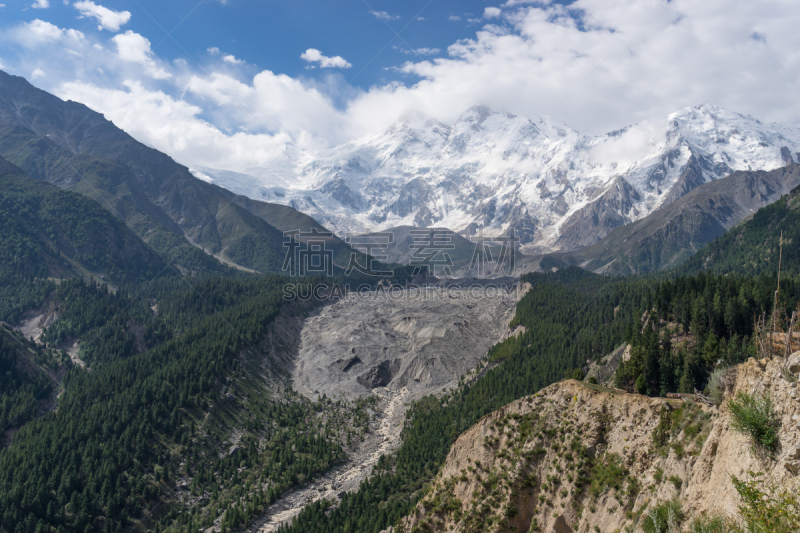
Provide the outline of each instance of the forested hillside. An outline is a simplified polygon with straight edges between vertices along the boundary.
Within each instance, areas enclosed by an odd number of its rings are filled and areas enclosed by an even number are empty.
[[[752,275],[777,272],[780,252],[780,238],[782,232],[784,241],[782,271],[789,273],[800,273],[800,186],[775,203],[759,210],[750,218],[744,221],[701,250],[684,265],[680,270],[687,273],[692,273],[704,270],[720,274],[733,273]]]
[[[0,447],[6,445],[4,432],[19,428],[38,415],[40,411],[52,404],[52,394],[57,388],[58,375],[64,366],[69,366],[69,359],[63,354],[39,347],[5,325],[0,323]]]
[[[78,281],[62,284],[52,297],[68,302],[58,326],[46,332],[48,343],[70,335],[80,335],[92,372],[75,367],[67,372],[57,410],[23,426],[13,439],[13,444],[0,452],[0,529],[7,531],[119,531],[129,528],[186,531],[210,526],[226,508],[225,528],[242,524],[289,487],[327,469],[340,458],[336,407],[312,404],[287,389],[267,386],[270,379],[280,384],[280,366],[271,359],[277,356],[259,345],[282,308],[282,278],[269,277],[249,280],[163,280],[150,287],[114,294]],[[146,326],[149,349],[140,352],[122,317]],[[20,389],[20,394],[32,394],[40,384],[32,381]],[[3,348],[3,362],[8,361],[7,348]],[[185,508],[188,499],[196,503]]]
[[[753,318],[771,312],[777,279],[765,275],[759,278],[719,277],[705,273],[666,281],[637,278],[612,278],[594,275],[575,267],[555,273],[525,275],[524,279],[534,286],[519,304],[513,325],[525,326],[525,333],[495,346],[487,356],[491,370],[475,383],[462,383],[457,390],[441,398],[430,398],[413,405],[403,435],[403,443],[397,452],[381,461],[376,473],[357,493],[345,496],[340,507],[329,511],[323,502],[308,507],[284,533],[380,531],[408,513],[423,487],[439,469],[454,439],[483,416],[520,397],[527,396],[566,376],[583,376],[582,367],[628,341],[637,347],[637,355],[621,373],[624,386],[639,384],[644,393],[657,394],[704,387],[719,358],[726,364],[736,364],[755,352],[752,337]],[[800,300],[800,279],[794,278],[783,281],[779,306],[791,308]],[[696,339],[675,349],[670,348],[670,335],[688,331]]]
[[[0,276],[21,276],[28,279],[54,277],[94,276],[102,277],[115,284],[151,279],[167,270],[167,264],[122,222],[94,201],[76,193],[61,190],[54,186],[31,179],[18,168],[0,158],[0,228]]]

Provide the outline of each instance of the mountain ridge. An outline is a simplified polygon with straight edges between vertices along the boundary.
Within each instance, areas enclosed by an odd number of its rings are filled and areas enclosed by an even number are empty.
[[[467,237],[482,231],[498,235],[512,228],[520,234],[524,253],[566,252],[590,246],[621,225],[636,221],[684,196],[697,186],[723,177],[737,170],[772,170],[797,160],[800,149],[800,127],[788,124],[765,124],[756,119],[705,104],[670,114],[663,129],[649,125],[634,125],[592,138],[545,118],[536,121],[475,106],[449,125],[417,114],[406,115],[384,130],[320,152],[296,155],[293,168],[280,170],[252,169],[239,173],[209,169],[192,169],[195,174],[243,195],[295,207],[338,233],[367,233],[400,226],[447,227]]]
[[[258,272],[278,272],[282,269],[285,251],[283,232],[267,221],[288,217],[311,224],[309,217],[287,215],[286,207],[252,200],[249,209],[238,204],[245,203],[233,195],[195,177],[189,170],[166,155],[137,141],[102,116],[82,104],[62,100],[30,85],[25,79],[0,72],[0,154],[33,177],[89,196],[119,217],[164,258],[179,265],[184,272],[223,272],[226,268],[214,257]],[[345,251],[346,246],[337,239],[336,246]],[[295,228],[306,232],[310,228]]]
[[[613,230],[604,238],[591,246],[570,254],[552,254],[551,259],[557,263],[562,260],[567,264],[579,265],[593,272],[615,274],[634,274],[667,269],[681,264],[708,244],[721,237],[743,220],[779,200],[800,184],[800,164],[793,163],[771,171],[735,172],[724,178],[700,185],[679,199],[641,219]]]
[[[178,272],[171,268],[126,225],[111,213],[89,198],[28,177],[22,170],[0,157],[0,219],[3,230],[1,241],[0,268],[5,276],[32,278],[96,277],[112,284],[141,281],[160,275],[173,275]]]

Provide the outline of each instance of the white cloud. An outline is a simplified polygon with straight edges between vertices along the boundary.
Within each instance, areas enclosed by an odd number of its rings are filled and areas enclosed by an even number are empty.
[[[504,14],[511,27],[504,30],[490,25],[477,32],[476,37],[450,45],[448,58],[408,63],[401,70],[424,78],[413,86],[395,85],[374,88],[349,103],[348,115],[354,123],[380,125],[406,109],[418,109],[444,120],[452,119],[468,106],[479,103],[530,117],[551,115],[588,134],[599,133],[639,121],[660,118],[677,109],[708,101],[734,110],[773,120],[800,120],[800,97],[790,100],[800,89],[800,34],[789,29],[800,21],[800,13],[793,13],[783,1],[769,1],[757,8],[751,3],[731,5],[719,0],[697,3],[690,0],[674,0],[669,3],[646,4],[630,0],[623,2],[578,0],[570,5],[525,5]],[[756,30],[763,40],[750,38]]]
[[[82,17],[88,17],[96,20],[99,24],[98,29],[100,30],[104,29],[112,31],[118,31],[124,25],[128,23],[131,17],[131,13],[127,11],[123,11],[117,12],[88,0],[83,0],[74,4],[74,7],[80,11]]]
[[[238,59],[234,56],[230,54],[225,54],[222,59],[226,62],[234,65],[238,64],[242,64],[243,60]]]
[[[45,72],[41,69],[40,68],[36,68],[31,74],[31,79],[36,79],[45,76]]]
[[[55,25],[38,19],[36,19],[28,23],[23,23],[9,31],[9,36],[19,44],[26,48],[35,48],[65,39],[72,41],[82,41],[85,37],[83,33],[79,31],[71,29],[62,29]]]
[[[385,11],[377,11],[373,10],[368,12],[378,19],[387,21],[400,19],[400,17],[396,15],[392,15]]]
[[[501,17],[500,16],[502,15],[502,11],[500,8],[494,7],[486,7],[484,11],[484,18],[488,19]]]
[[[207,52],[212,55],[217,55],[220,53],[220,49],[217,47],[211,47],[207,49]]]
[[[439,48],[429,48],[425,47],[414,49],[410,49],[407,47],[396,46],[395,44],[394,48],[400,51],[405,54],[428,55],[436,55],[442,52]]]
[[[658,120],[683,107],[709,102],[765,120],[800,121],[800,36],[800,13],[779,0],[733,3],[723,0],[679,0],[649,4],[633,0],[576,0],[571,6],[510,0],[502,5],[503,28],[486,24],[469,39],[457,41],[438,55],[423,48],[416,52],[427,57],[405,56],[399,70],[415,81],[378,84],[365,90],[351,89],[334,103],[333,99],[346,84],[340,73],[328,71],[323,76],[294,78],[266,71],[250,77],[243,65],[219,63],[207,75],[190,66],[161,60],[144,37],[129,31],[113,38],[115,46],[95,48],[99,39],[41,21],[18,25],[0,34],[0,47],[8,71],[28,75],[35,64],[48,74],[39,84],[63,97],[90,103],[135,137],[193,167],[209,166],[239,170],[265,164],[286,149],[331,146],[383,128],[407,110],[416,110],[447,122],[475,103],[534,118],[547,114],[587,134],[603,133],[636,122]],[[632,129],[613,147],[617,154],[596,153],[597,160],[640,151],[639,135],[649,135],[646,129]],[[341,57],[328,57],[312,48],[300,56],[312,66],[343,67],[351,65]],[[129,75],[124,91],[115,91],[101,106],[104,96]],[[133,62],[144,64],[131,75]]]
[[[147,61],[152,53],[151,48],[150,41],[143,36],[128,29],[124,34],[118,34],[111,39],[117,45],[117,52],[120,58],[126,61],[137,62],[142,62]]]
[[[31,7],[35,9],[45,9],[50,7],[49,4],[49,0],[37,0],[33,3]]]
[[[330,57],[325,56],[317,49],[310,48],[299,57],[304,60],[310,63],[318,63],[321,68],[350,68],[353,66],[340,56]]]
[[[343,122],[338,112],[313,120],[330,105],[328,97],[287,76],[265,71],[254,77],[249,85],[223,74],[215,74],[210,78],[194,76],[185,84],[185,95],[197,97],[201,105],[191,104],[184,98],[170,96],[162,91],[149,89],[137,81],[125,81],[122,90],[109,91],[95,85],[77,81],[62,84],[56,92],[59,97],[83,102],[108,118],[140,141],[167,153],[185,164],[244,170],[253,165],[265,165],[270,162],[279,165],[287,163],[285,150],[293,150],[292,145],[302,148],[322,148],[319,144],[311,145],[322,131],[334,129]],[[240,124],[227,134],[225,118],[234,117]],[[213,116],[215,124],[201,118],[200,114]],[[302,130],[310,124],[309,134]]]
[[[461,17],[457,15],[450,15],[448,18],[449,21],[460,21],[461,19]]]
[[[146,73],[151,77],[157,79],[168,79],[172,75],[155,63],[152,58],[152,52],[150,42],[147,38],[130,30],[122,34],[115,35],[111,40],[116,44],[118,57],[125,61],[136,63],[144,64]]]

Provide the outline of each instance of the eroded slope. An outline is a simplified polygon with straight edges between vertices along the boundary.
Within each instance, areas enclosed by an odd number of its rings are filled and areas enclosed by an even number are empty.
[[[570,381],[552,385],[537,394],[514,402],[486,417],[458,438],[431,489],[398,529],[406,531],[503,531],[612,532],[639,527],[641,518],[657,503],[678,498],[686,516],[735,514],[738,498],[730,477],[748,478],[748,471],[763,473],[783,487],[797,487],[800,468],[800,410],[797,381],[792,382],[781,372],[785,362],[778,360],[750,361],[735,368],[727,398],[740,391],[771,394],[780,423],[780,449],[772,458],[754,453],[748,439],[731,428],[731,416],[725,404],[719,410],[677,400],[654,399]],[[800,353],[794,355],[794,371],[800,370]],[[657,430],[663,431],[660,439],[653,437]]]

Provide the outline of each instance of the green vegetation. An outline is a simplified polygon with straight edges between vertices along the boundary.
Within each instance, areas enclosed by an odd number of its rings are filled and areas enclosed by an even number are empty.
[[[639,376],[643,376],[650,395],[701,388],[719,359],[731,365],[746,360],[753,352],[753,317],[771,311],[776,280],[765,275],[757,278],[721,277],[705,274],[669,280],[601,277],[573,267],[553,273],[526,275],[523,279],[533,287],[520,302],[512,326],[523,325],[526,333],[498,344],[488,353],[488,362],[496,364],[480,381],[466,384],[440,398],[426,398],[411,406],[403,433],[403,443],[396,453],[380,458],[373,477],[365,481],[358,492],[346,495],[336,510],[321,501],[305,508],[293,524],[282,528],[284,533],[336,533],[385,529],[407,514],[422,495],[421,488],[434,477],[456,437],[484,416],[518,398],[534,393],[591,360],[597,360],[627,341],[634,346],[637,356],[621,367],[622,385],[632,388]],[[708,419],[696,405],[672,414],[668,431],[675,454],[698,453]],[[800,300],[800,279],[782,279],[780,306]],[[681,440],[672,438],[683,432]]]
[[[777,272],[780,249],[781,231],[784,239],[782,267],[787,274],[800,274],[800,246],[796,246],[800,239],[800,186],[776,202],[757,211],[751,219],[744,221],[721,236],[699,252],[681,267],[682,272],[691,273],[707,271],[719,274],[733,273],[752,276]]]
[[[696,389],[703,389],[709,381],[711,373],[722,363],[729,366],[738,364],[757,353],[753,336],[754,318],[770,314],[777,280],[766,276],[751,278],[732,276],[720,277],[702,273],[694,276],[658,282],[643,290],[644,302],[642,319],[636,318],[629,327],[625,337],[632,346],[630,361],[620,363],[615,379],[618,387],[655,396],[662,396],[669,392],[692,392]],[[798,279],[789,277],[784,285],[782,280],[780,308],[792,308],[800,298]]]
[[[608,454],[601,460],[595,463],[591,473],[591,481],[590,492],[594,497],[598,497],[607,490],[612,489],[617,491],[621,491],[628,474],[627,469],[622,465],[621,458],[615,454]]]
[[[74,192],[63,191],[54,186],[36,181],[28,177],[19,169],[0,158],[0,228],[0,279],[9,280],[16,278],[31,280],[35,278],[45,279],[49,276],[61,277],[90,274],[103,275],[114,284],[150,280],[166,270],[166,264],[121,221],[94,201]]]
[[[751,480],[745,481],[732,476],[733,483],[742,500],[738,510],[742,523],[732,524],[730,531],[735,533],[756,532],[783,533],[792,533],[800,531],[800,500],[797,492],[785,487],[781,488],[764,484],[760,474],[750,473]]]
[[[127,205],[129,228],[89,199],[25,178],[9,167],[0,179],[0,319],[16,324],[22,313],[46,304],[57,311],[60,318],[44,331],[39,347],[4,329],[0,333],[0,425],[17,429],[10,446],[0,449],[0,531],[80,532],[133,530],[198,531],[219,522],[226,531],[245,527],[287,489],[300,485],[332,467],[343,457],[342,445],[366,430],[370,404],[307,400],[290,390],[277,353],[266,353],[262,343],[278,313],[303,312],[281,300],[284,277],[253,277],[223,268],[180,236]],[[326,501],[309,505],[283,533],[345,533],[382,530],[395,523],[428,494],[434,516],[461,516],[476,528],[509,523],[519,510],[516,504],[495,505],[502,493],[540,489],[539,504],[555,508],[582,490],[595,499],[609,490],[629,516],[641,487],[617,456],[595,457],[569,435],[585,430],[566,421],[548,425],[536,417],[507,417],[485,444],[503,464],[535,463],[547,452],[559,458],[551,472],[510,479],[506,469],[469,468],[480,476],[482,492],[464,508],[440,486],[431,485],[455,438],[486,414],[563,378],[583,379],[586,361],[596,361],[626,342],[631,346],[631,359],[619,365],[616,386],[654,396],[706,387],[718,403],[723,397],[723,368],[755,355],[754,318],[771,314],[776,280],[764,274],[756,278],[701,273],[669,279],[604,277],[570,267],[555,273],[525,275],[532,288],[519,304],[511,326],[523,325],[526,331],[493,347],[484,360],[488,370],[479,381],[462,383],[441,397],[424,398],[410,407],[400,449],[378,461],[374,475],[333,510]],[[276,269],[284,254],[277,231],[251,209],[226,211],[225,235],[209,232],[202,244],[252,268]],[[707,435],[708,418],[698,406],[687,404],[685,408],[662,412],[653,445],[658,453],[695,454]],[[730,405],[741,426],[759,446],[772,451],[777,444],[769,398],[739,396]],[[758,219],[765,248],[753,253],[746,234],[740,256],[713,256],[719,272],[774,254],[774,230],[794,218],[796,194],[767,221]],[[112,182],[113,172],[131,173],[117,164],[80,158],[73,160],[100,189],[98,201],[113,199],[112,189],[135,182]],[[800,300],[800,279],[792,268],[782,282],[779,306],[785,309]],[[678,514],[668,501],[648,515],[654,531]],[[80,356],[92,371],[73,366],[58,347],[80,340]],[[169,265],[175,262],[186,272],[213,272],[215,276],[178,276]],[[43,409],[43,400],[63,388],[56,410]],[[749,498],[758,488],[745,483],[736,487]],[[523,458],[522,446],[533,438],[536,446]],[[408,280],[408,269],[399,269],[396,281]],[[94,276],[114,286],[88,281]],[[791,252],[783,260],[796,264]],[[28,152],[19,157],[31,164]],[[147,235],[147,245],[135,235]]]
[[[73,531],[117,531],[128,528],[181,531],[206,527],[222,514],[227,529],[243,525],[285,490],[330,468],[342,455],[340,443],[349,430],[349,417],[342,416],[346,406],[326,402],[314,404],[287,389],[272,397],[262,376],[279,372],[250,349],[263,338],[282,305],[282,278],[268,277],[250,280],[163,280],[130,296],[125,290],[115,295],[77,281],[62,285],[55,297],[63,296],[87,307],[65,305],[65,324],[52,335],[80,333],[93,348],[91,373],[75,367],[65,374],[58,410],[23,425],[10,446],[0,451],[0,526],[6,530]],[[157,294],[165,300],[148,341],[155,344],[144,351],[122,349],[131,340],[101,319],[113,324],[130,309],[131,316],[150,311],[150,297]],[[185,508],[173,491],[181,484],[205,503]],[[30,382],[18,388],[24,392],[38,383]],[[219,453],[230,448],[236,431],[234,451]],[[3,349],[3,362],[9,350]]]
[[[735,533],[728,526],[728,520],[720,516],[701,516],[692,519],[688,529],[688,533]]]
[[[680,503],[676,500],[666,501],[653,507],[646,513],[642,523],[642,528],[645,533],[671,533],[680,531],[680,525],[683,520],[683,515]]]
[[[666,457],[671,450],[680,458],[687,452],[693,455],[698,454],[702,447],[708,434],[711,420],[711,415],[694,402],[685,401],[683,407],[671,410],[667,409],[662,409],[659,416],[659,422],[653,433],[653,450]],[[679,490],[682,485],[682,480],[675,476],[671,476],[667,479]],[[659,477],[663,477],[662,470]]]
[[[47,399],[54,389],[53,376],[60,365],[67,364],[68,358],[64,358],[50,350],[39,349],[19,334],[0,326],[0,446],[2,446],[3,433],[9,428],[19,428],[36,416],[40,409],[42,400]]]
[[[683,484],[683,480],[679,477],[675,475],[669,477],[669,480],[677,490],[680,490]]]
[[[771,397],[767,394],[751,394],[744,392],[739,392],[735,399],[729,400],[728,405],[732,415],[732,428],[739,432],[749,436],[752,440],[754,447],[770,452],[774,451],[778,445],[777,424],[777,419],[773,409]]]

